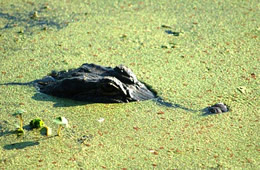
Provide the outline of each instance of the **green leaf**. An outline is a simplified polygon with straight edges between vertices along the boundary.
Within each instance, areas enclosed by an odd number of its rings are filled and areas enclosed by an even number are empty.
[[[12,115],[15,116],[21,115],[26,112],[25,110],[21,109],[18,110]]]
[[[68,124],[68,120],[64,117],[58,117],[52,121],[55,123],[61,125],[65,125],[67,128]]]

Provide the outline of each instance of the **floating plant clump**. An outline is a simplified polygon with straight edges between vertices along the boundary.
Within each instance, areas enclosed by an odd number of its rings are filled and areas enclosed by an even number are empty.
[[[43,127],[44,125],[44,123],[41,119],[37,118],[32,120],[31,119],[30,126],[33,130],[34,128],[38,129]]]

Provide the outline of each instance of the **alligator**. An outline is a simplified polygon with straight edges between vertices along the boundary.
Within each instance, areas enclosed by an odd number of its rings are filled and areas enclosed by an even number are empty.
[[[94,64],[85,63],[78,68],[74,69],[70,69],[67,71],[53,71],[49,74],[41,79],[37,79],[33,81],[24,83],[14,82],[4,83],[0,85],[26,85],[33,86],[40,92],[49,95],[64,98],[68,98],[73,100],[82,101],[89,103],[125,103],[137,101],[152,100],[156,102],[156,104],[161,105],[168,107],[182,109],[191,112],[197,112],[198,110],[189,109],[181,105],[168,102],[163,100],[151,86],[143,82],[139,81],[134,73],[127,67],[123,65],[120,65],[113,68],[111,67],[106,67]]]
[[[13,82],[2,84],[1,85],[32,85],[36,87],[40,92],[57,97],[68,98],[75,100],[82,101],[100,103],[120,103],[125,102],[140,101],[152,99],[156,97],[156,92],[150,89],[143,83],[138,80],[133,72],[127,67],[123,65],[116,66],[115,68],[100,66],[101,65],[91,64],[86,63],[76,69],[71,69],[67,71],[52,71],[49,75],[42,78],[30,82],[24,83]]]

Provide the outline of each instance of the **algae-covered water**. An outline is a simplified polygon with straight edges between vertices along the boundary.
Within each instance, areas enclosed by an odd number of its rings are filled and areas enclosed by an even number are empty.
[[[92,63],[113,67],[120,64],[128,66],[136,75],[138,79],[152,86],[165,102],[160,104],[154,100],[121,104],[88,104],[65,99],[57,98],[40,93],[32,86],[0,85],[0,169],[144,169],[254,169],[260,168],[259,105],[259,30],[259,2],[255,0],[248,1],[216,0],[194,1],[189,0],[149,1],[82,0],[64,1],[30,1],[0,0],[0,84],[12,82],[28,82],[41,78],[54,70],[65,70],[78,67],[84,63]],[[13,132],[20,120],[11,115],[18,109],[27,110],[23,115],[25,128],[34,117],[43,119],[46,125],[52,128],[53,135],[46,137],[37,130],[25,130],[25,135],[18,137]],[[204,115],[203,109],[218,102],[223,102],[231,107],[231,111],[224,114]],[[70,127],[62,130],[62,137],[55,136],[58,126],[53,123],[53,119],[61,115],[68,119]]]

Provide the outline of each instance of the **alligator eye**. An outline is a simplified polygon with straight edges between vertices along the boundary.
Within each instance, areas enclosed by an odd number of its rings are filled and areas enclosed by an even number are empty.
[[[103,90],[107,92],[111,92],[116,90],[118,88],[116,86],[111,83],[107,83],[109,84],[104,84],[103,86]]]

